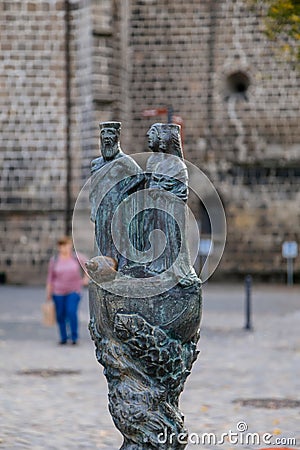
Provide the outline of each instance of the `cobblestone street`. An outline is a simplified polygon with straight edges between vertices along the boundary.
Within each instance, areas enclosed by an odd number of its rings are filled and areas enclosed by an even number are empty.
[[[204,289],[202,330],[199,348],[201,352],[181,397],[181,406],[191,438],[204,433],[215,433],[218,439],[223,433],[236,432],[238,422],[245,422],[249,432],[273,435],[270,442],[275,443],[276,439],[297,438],[297,445],[281,445],[277,446],[300,448],[300,407],[272,409],[243,406],[236,399],[273,399],[300,400],[300,339],[299,335],[300,301],[299,287],[269,286],[254,286],[253,299],[253,332],[244,331],[244,294],[242,285],[216,285],[209,283]],[[1,400],[0,419],[0,448],[7,449],[57,450],[98,449],[118,450],[123,440],[111,421],[107,406],[107,387],[102,371],[94,356],[94,346],[88,335],[88,300],[86,291],[81,303],[81,337],[79,346],[58,346],[56,328],[46,328],[41,325],[41,305],[44,299],[43,288],[3,286],[1,290],[0,313],[0,396]],[[213,448],[218,446],[223,449],[240,448],[251,449],[257,446],[244,444],[240,441],[235,445],[226,439],[223,445],[200,445],[190,442],[187,448]],[[28,371],[42,370],[41,374],[28,374]],[[258,447],[268,447],[262,441]]]

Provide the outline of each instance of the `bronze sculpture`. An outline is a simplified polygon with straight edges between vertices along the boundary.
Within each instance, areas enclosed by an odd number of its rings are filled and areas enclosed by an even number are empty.
[[[198,339],[201,314],[201,283],[192,268],[186,242],[186,203],[188,195],[187,170],[183,159],[180,141],[180,128],[173,124],[156,124],[148,131],[149,147],[156,152],[149,157],[145,172],[128,156],[115,158],[119,153],[104,150],[109,156],[112,167],[107,171],[107,161],[98,158],[93,164],[93,174],[91,194],[92,217],[95,223],[97,257],[87,263],[87,269],[92,279],[90,283],[90,332],[96,346],[96,358],[103,366],[109,389],[109,409],[116,426],[125,437],[121,450],[183,449],[186,445],[187,432],[178,406],[179,396],[198,353],[196,349]],[[164,236],[156,251],[154,240],[151,260],[143,258],[144,253],[149,255],[149,235],[158,228]],[[127,256],[126,242],[137,249],[136,258]],[[106,226],[111,222],[118,230],[118,244],[113,243],[114,233]],[[106,187],[107,173],[115,173],[115,185]],[[119,174],[120,168],[118,161],[128,161],[125,173]],[[100,124],[100,129],[111,128],[111,123]],[[162,443],[158,437],[162,435],[171,437]],[[108,266],[112,275],[107,283]],[[107,145],[113,145],[113,140],[107,139]],[[106,269],[102,266],[109,256]],[[108,235],[101,241],[101,233]],[[116,221],[112,214],[119,216]],[[152,290],[146,290],[149,284]]]
[[[150,179],[148,183],[149,190],[149,195],[157,196],[161,194],[161,203],[166,202],[164,210],[155,211],[150,221],[146,226],[148,231],[152,225],[156,226],[164,232],[168,243],[168,252],[164,252],[161,256],[152,261],[150,265],[150,270],[157,273],[162,273],[166,271],[173,265],[173,271],[180,285],[187,286],[195,281],[197,277],[189,259],[189,252],[187,247],[186,224],[187,226],[186,209],[185,204],[188,199],[188,175],[186,166],[183,160],[183,155],[180,138],[180,126],[175,124],[155,124],[150,129],[150,133],[153,128],[158,132],[158,142],[157,152],[150,156],[147,163],[146,172],[151,173]]]
[[[100,124],[100,136],[102,156],[92,161],[91,168],[91,175],[92,173],[90,198],[91,206],[91,219],[95,224],[95,237],[97,250],[97,254],[107,256],[116,259],[119,268],[127,263],[123,256],[124,251],[116,248],[110,229],[113,217],[117,208],[130,194],[138,189],[144,177],[140,168],[130,156],[123,153],[120,147],[120,132],[121,124],[118,122],[104,122]],[[137,239],[142,234],[136,231],[133,238]],[[127,221],[126,217],[120,217],[120,221]],[[135,239],[133,245],[139,246]],[[120,227],[121,223],[116,226]]]

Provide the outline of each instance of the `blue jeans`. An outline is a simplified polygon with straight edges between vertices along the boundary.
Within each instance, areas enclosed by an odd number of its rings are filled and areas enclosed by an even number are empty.
[[[72,341],[76,342],[78,338],[78,317],[77,315],[78,311],[78,307],[80,299],[80,295],[76,292],[74,292],[64,295],[57,295],[53,294],[53,300],[55,304],[56,310],[56,319],[58,324],[61,342],[66,342],[68,338],[67,329],[67,322],[70,328]]]

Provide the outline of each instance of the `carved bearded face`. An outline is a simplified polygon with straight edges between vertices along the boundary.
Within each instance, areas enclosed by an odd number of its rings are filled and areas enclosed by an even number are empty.
[[[119,145],[118,147],[119,139],[118,133],[115,129],[111,128],[103,128],[100,133],[101,147],[101,151],[103,158],[108,160],[113,158],[118,154],[119,150]]]

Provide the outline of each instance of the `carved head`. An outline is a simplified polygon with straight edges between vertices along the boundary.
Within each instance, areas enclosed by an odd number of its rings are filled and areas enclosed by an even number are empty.
[[[160,123],[154,123],[150,128],[147,133],[148,139],[148,146],[150,150],[154,152],[158,152],[159,151],[160,137],[161,127],[164,125]]]
[[[100,132],[101,151],[102,155],[105,160],[110,160],[114,158],[118,154],[120,150],[120,138],[121,122],[103,122],[99,124]]]
[[[171,123],[173,124],[164,124],[161,129],[160,138],[159,151],[165,153],[171,154],[175,156],[179,157],[183,159],[183,155],[181,143],[181,139],[180,132],[181,128],[180,125]]]

